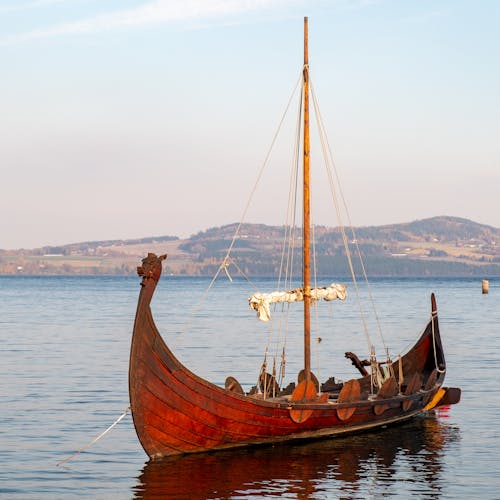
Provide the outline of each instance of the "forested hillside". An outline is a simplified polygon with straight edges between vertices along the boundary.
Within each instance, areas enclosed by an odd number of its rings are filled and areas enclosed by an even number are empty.
[[[229,265],[249,275],[271,276],[279,273],[283,252],[283,238],[292,236],[294,272],[299,274],[301,267],[301,228],[292,231],[286,227],[251,224],[242,224],[237,238],[232,242],[238,224],[206,229],[184,240],[174,236],[147,237],[139,239],[87,242],[28,250],[0,251],[0,273],[53,274],[132,274],[146,252],[168,253],[165,269],[166,273],[189,275],[213,275],[225,257],[229,246],[233,244]],[[344,236],[356,267],[358,260],[357,253],[358,249],[369,274],[373,276],[500,276],[500,229],[459,218],[442,216],[407,223],[347,229],[343,235],[341,228],[314,227],[316,258],[315,264],[319,274],[333,276],[344,276],[349,274],[344,243]]]

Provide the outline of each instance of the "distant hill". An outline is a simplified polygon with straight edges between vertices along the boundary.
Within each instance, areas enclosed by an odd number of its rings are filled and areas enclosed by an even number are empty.
[[[374,239],[380,239],[386,236],[391,239],[403,241],[407,240],[426,241],[436,240],[441,242],[474,241],[488,245],[500,236],[500,229],[474,222],[463,218],[443,216],[440,216],[406,223],[362,228],[357,230],[360,236],[371,237]]]
[[[478,276],[485,277],[500,276],[500,229],[457,217],[440,216],[401,224],[361,227],[346,230],[346,237],[352,254],[358,246],[369,276]],[[187,275],[213,275],[221,263],[232,240],[237,223],[204,230],[186,239],[170,236],[149,237],[140,239],[85,242],[30,250],[0,251],[0,274],[22,273],[29,274],[131,274],[147,251],[170,254],[164,268],[167,273]],[[285,227],[256,224],[243,224],[233,246],[232,255],[240,269],[249,275],[276,275],[279,269],[284,236],[287,231]],[[346,261],[341,228],[314,227],[318,274],[333,276],[347,276],[349,272]],[[300,272],[301,264],[300,247],[301,229],[295,231],[294,272]]]
[[[500,229],[480,224],[464,219],[443,216],[401,224],[353,228],[353,232],[348,230],[346,235],[352,246],[357,243],[369,274],[381,276],[470,275],[500,275]],[[285,231],[283,227],[246,224],[240,229],[240,236],[234,244],[233,255],[237,256],[238,264],[246,273],[270,275],[278,272],[281,259],[282,239]],[[236,223],[203,231],[180,243],[179,248],[199,264],[199,271],[203,274],[210,274],[215,271],[236,229]],[[318,273],[326,275],[349,275],[340,228],[315,227]],[[296,273],[301,269],[301,259],[298,253],[295,259]],[[300,232],[298,230],[296,248],[300,245]]]

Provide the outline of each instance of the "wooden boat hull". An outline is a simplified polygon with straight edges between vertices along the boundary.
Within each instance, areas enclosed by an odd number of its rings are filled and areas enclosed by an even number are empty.
[[[155,325],[150,308],[150,302],[161,273],[162,258],[150,253],[138,270],[143,279],[136,315],[130,355],[129,378],[130,404],[137,435],[145,451],[151,458],[305,439],[313,439],[363,431],[406,420],[423,411],[429,410],[446,400],[448,404],[459,401],[460,389],[447,390],[441,387],[444,380],[445,364],[433,297],[433,315],[423,334],[412,349],[402,359],[403,379],[400,394],[384,395],[380,390],[378,396],[368,397],[370,376],[359,378],[360,398],[354,401],[340,402],[327,396],[307,401],[292,401],[289,397],[263,399],[239,394],[217,386],[197,376],[181,364],[166,345]],[[292,417],[299,409],[306,417],[298,422]],[[395,373],[399,367],[394,363]]]

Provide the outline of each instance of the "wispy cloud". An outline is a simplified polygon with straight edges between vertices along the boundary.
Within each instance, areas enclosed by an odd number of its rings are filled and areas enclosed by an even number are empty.
[[[33,0],[26,6],[30,7],[41,7],[49,5],[57,4],[67,2],[71,0]]]
[[[206,19],[268,9],[289,3],[285,0],[154,0],[133,8],[119,10],[76,21],[55,25],[45,28],[6,36],[0,39],[0,45],[9,45],[37,39],[79,34],[86,34],[126,28],[157,24],[162,24],[181,20]],[[34,0],[28,4],[24,4],[24,8],[45,5],[52,3],[62,2],[66,0]]]
[[[26,10],[42,7],[49,6],[66,2],[69,0],[31,0],[27,2],[18,1],[9,5],[0,5],[0,14]]]
[[[446,17],[449,13],[445,10],[441,10],[435,9],[434,10],[418,12],[413,14],[414,15],[404,17],[402,20],[407,22],[414,23],[418,23],[427,22],[430,20],[438,18]]]

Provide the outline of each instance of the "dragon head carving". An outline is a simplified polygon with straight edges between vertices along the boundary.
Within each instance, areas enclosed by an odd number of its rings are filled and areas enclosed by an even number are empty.
[[[152,279],[157,282],[160,277],[162,269],[162,261],[166,259],[167,255],[162,255],[158,256],[153,253],[148,253],[147,257],[142,260],[142,265],[137,268],[137,272],[140,277],[142,277],[142,284],[144,284],[148,279]]]

